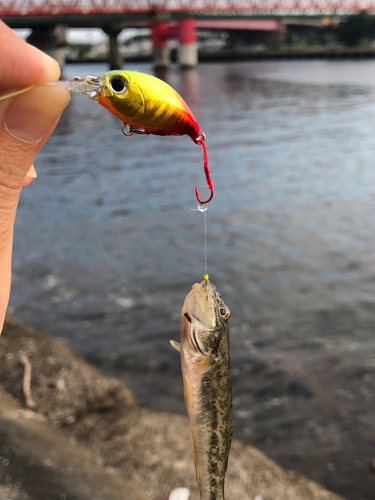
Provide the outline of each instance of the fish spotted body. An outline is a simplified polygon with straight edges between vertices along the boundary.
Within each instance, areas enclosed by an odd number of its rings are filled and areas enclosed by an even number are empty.
[[[200,137],[202,133],[189,107],[177,92],[165,82],[153,76],[133,71],[116,70],[101,75],[102,87],[96,99],[99,103],[124,123],[134,127],[144,129],[146,134],[167,135],[189,135],[194,141]]]
[[[224,484],[232,435],[231,409],[232,401],[230,376],[229,337],[228,321],[230,312],[215,287],[207,279],[199,283],[194,284],[183,305],[181,319],[181,343],[179,347],[181,359],[185,400],[190,426],[190,443],[195,464],[200,500],[224,500]],[[177,348],[177,343],[171,343]]]

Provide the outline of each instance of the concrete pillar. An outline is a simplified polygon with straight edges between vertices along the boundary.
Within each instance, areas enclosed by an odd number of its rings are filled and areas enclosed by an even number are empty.
[[[152,25],[152,31],[153,53],[153,64],[155,69],[161,69],[168,68],[170,64],[170,55],[168,43],[168,23],[156,23]]]
[[[190,107],[197,107],[199,103],[199,92],[198,88],[199,82],[198,77],[198,73],[196,68],[185,68],[180,71],[181,82],[182,86],[182,94],[188,103]]]
[[[63,68],[65,64],[65,48],[64,48],[66,41],[65,36],[66,32],[66,28],[62,26],[43,26],[39,27],[34,27],[31,34],[27,38],[28,43],[38,48],[52,57],[58,62],[61,68]]]
[[[158,78],[162,80],[167,83],[169,83],[169,68],[163,67],[155,67],[154,70],[154,75]]]
[[[123,64],[123,59],[120,55],[118,45],[118,41],[117,37],[121,32],[123,28],[119,25],[114,24],[112,25],[105,26],[101,29],[109,36],[109,60],[110,70],[114,70],[121,69]]]
[[[195,20],[191,19],[183,19],[178,22],[177,30],[179,47],[178,48],[178,58],[179,64],[181,68],[193,68],[197,66],[198,60],[198,55],[196,39],[196,29]]]

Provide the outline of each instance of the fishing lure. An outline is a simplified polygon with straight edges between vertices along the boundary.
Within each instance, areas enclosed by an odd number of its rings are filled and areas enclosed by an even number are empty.
[[[153,76],[133,71],[118,70],[105,73],[99,77],[88,76],[84,79],[76,77],[68,81],[62,81],[49,84],[61,86],[72,92],[80,93],[96,101],[123,122],[122,131],[127,137],[136,134],[151,134],[163,136],[172,135],[187,135],[197,144],[203,148],[203,161],[207,187],[211,192],[209,198],[204,201],[200,199],[198,188],[196,186],[196,196],[199,204],[206,204],[212,199],[214,190],[209,168],[205,143],[205,137],[189,107],[177,92],[165,82]]]

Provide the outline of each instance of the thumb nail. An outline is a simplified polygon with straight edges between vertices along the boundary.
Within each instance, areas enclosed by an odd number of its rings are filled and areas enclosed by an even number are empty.
[[[36,87],[25,93],[15,97],[7,108],[4,118],[4,126],[8,133],[13,137],[27,143],[35,143],[39,141],[43,135],[56,120],[67,105],[70,99],[70,94],[66,89],[47,87]]]

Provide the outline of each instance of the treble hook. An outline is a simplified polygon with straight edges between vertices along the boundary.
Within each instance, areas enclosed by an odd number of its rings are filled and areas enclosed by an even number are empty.
[[[211,193],[209,197],[206,201],[201,201],[199,194],[198,186],[196,186],[195,192],[198,203],[202,204],[206,204],[210,202],[213,197],[214,189],[208,164],[207,154],[206,150],[205,141],[206,136],[202,131],[201,134],[193,141],[197,144],[201,145],[203,149],[203,157],[204,169],[206,177],[206,185],[208,189],[210,189]]]
[[[123,134],[126,136],[132,136],[134,133],[139,134],[146,134],[146,130],[144,128],[129,126],[129,129],[125,128],[129,125],[126,123],[123,123],[122,130]]]

